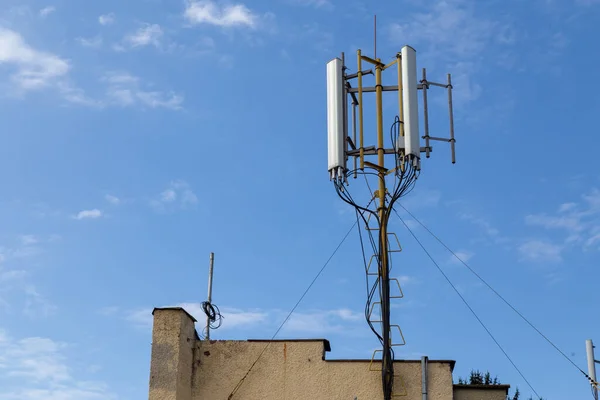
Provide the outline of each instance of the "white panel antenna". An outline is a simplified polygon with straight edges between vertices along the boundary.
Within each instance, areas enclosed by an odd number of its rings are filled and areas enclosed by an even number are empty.
[[[417,84],[416,50],[409,46],[404,46],[401,51],[402,75],[402,91],[404,122],[403,120],[405,139],[404,137],[405,154],[408,158],[416,159],[415,166],[419,167],[420,161],[420,143],[419,124]]]
[[[327,115],[328,137],[328,170],[330,175],[330,179],[343,179],[345,175],[346,165],[346,156],[345,152],[346,142],[344,103],[343,61],[339,58],[336,58],[327,63]]]

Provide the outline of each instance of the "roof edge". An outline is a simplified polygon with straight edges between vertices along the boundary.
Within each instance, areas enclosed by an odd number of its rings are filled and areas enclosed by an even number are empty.
[[[322,342],[324,345],[324,351],[326,352],[330,352],[331,350],[331,346],[329,340],[316,338],[317,339],[249,339],[245,341],[250,342]]]
[[[152,312],[152,314],[153,316],[156,311],[164,311],[168,310],[175,311],[183,311],[194,323],[198,321],[188,312],[183,308],[181,307],[155,307]]]
[[[494,390],[495,389],[504,389],[508,390],[511,387],[510,384],[484,385],[486,384],[477,385],[467,384],[453,384],[453,387],[457,388],[474,389]]]

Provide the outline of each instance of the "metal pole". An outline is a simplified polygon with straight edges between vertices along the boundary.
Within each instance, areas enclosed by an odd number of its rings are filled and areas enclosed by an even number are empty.
[[[423,114],[424,116],[424,133],[426,152],[426,157],[429,158],[430,154],[429,148],[430,144],[429,139],[430,139],[429,132],[428,106],[427,97],[428,84],[427,81],[426,70],[424,67],[422,70],[422,88],[424,108]]]
[[[451,74],[447,74],[447,80],[449,112],[450,139],[451,149],[451,160],[453,164],[456,162],[455,151],[454,124],[453,111],[452,93],[452,89]],[[429,147],[428,143],[426,146]]]
[[[212,252],[211,251],[210,256],[209,274],[208,283],[208,296],[207,300],[209,304],[212,302],[212,282],[213,278],[214,258],[214,253]],[[210,324],[211,322],[209,317],[207,315],[206,326],[206,340],[210,340]]]
[[[362,72],[362,65],[361,50],[357,50],[357,65],[358,69],[357,73],[358,83],[358,103],[359,135],[359,145],[360,165],[360,169],[364,171],[364,148],[363,125],[363,107]]]
[[[352,102],[352,122],[353,140],[356,147],[357,142],[356,127],[356,109],[357,103]],[[356,180],[357,176],[357,156],[354,156],[353,159],[354,167],[353,165],[354,173],[354,177]]]
[[[588,374],[593,381],[596,382],[595,358],[594,355],[594,346],[592,340],[588,339],[586,342],[586,349],[588,368]],[[593,394],[595,399],[598,400],[598,392],[597,388],[593,385]]]
[[[389,387],[393,379],[393,362],[390,349],[391,345],[390,340],[390,308],[388,258],[387,226],[388,214],[385,202],[386,196],[385,168],[384,163],[385,158],[383,128],[383,116],[382,85],[382,65],[379,59],[376,59],[376,98],[377,120],[377,149],[379,172],[379,188],[377,194],[379,198],[379,211],[380,230],[379,247],[380,267],[379,271],[382,318],[382,331],[383,343],[382,366],[383,372],[382,377],[384,388]],[[391,400],[391,393],[384,393],[384,400]]]
[[[374,58],[377,59],[376,54],[377,56],[377,19],[375,14],[374,17]]]
[[[422,369],[421,373],[422,379],[422,400],[428,400],[427,384],[428,378],[428,358],[427,356],[423,356],[421,360],[421,365]]]
[[[347,165],[348,157],[348,152],[350,148],[347,138],[349,137],[348,132],[348,102],[347,79],[346,69],[345,62],[345,54],[343,51],[341,54],[342,65],[343,85],[343,128],[345,145],[344,158],[344,165]],[[347,182],[347,177],[345,170],[343,179],[346,184]]]

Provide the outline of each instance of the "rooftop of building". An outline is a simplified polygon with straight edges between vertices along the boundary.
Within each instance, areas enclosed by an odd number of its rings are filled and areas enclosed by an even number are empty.
[[[323,344],[323,360],[330,362],[363,362],[367,363],[373,361],[370,359],[326,359],[325,353],[331,351],[331,345],[328,339],[321,338],[312,338],[308,339],[259,339],[237,340],[210,340],[211,345],[218,342],[231,342],[268,343],[285,343],[320,342]],[[170,310],[183,312],[194,322],[198,321],[182,307],[158,307],[153,309],[152,316],[157,311]],[[445,363],[450,365],[451,372],[452,370],[453,372],[456,362],[455,360],[440,360],[428,359],[428,363]],[[394,363],[421,363],[422,359],[395,359]],[[498,384],[494,387],[498,388]]]

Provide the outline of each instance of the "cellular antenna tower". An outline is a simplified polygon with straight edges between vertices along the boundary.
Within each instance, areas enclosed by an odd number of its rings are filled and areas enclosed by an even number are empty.
[[[402,250],[396,233],[388,232],[388,222],[395,203],[412,190],[421,170],[421,154],[429,158],[432,151],[431,141],[450,142],[451,160],[455,164],[455,144],[453,122],[451,75],[447,74],[447,83],[429,82],[423,67],[421,79],[417,81],[416,50],[409,46],[404,46],[389,63],[385,64],[378,58],[367,57],[357,50],[357,71],[349,74],[343,52],[340,58],[335,58],[327,63],[328,167],[329,177],[341,199],[355,208],[357,219],[365,229],[372,251],[371,255],[362,247],[367,279],[367,299],[365,315],[368,324],[381,343],[383,348],[374,352],[369,369],[382,373],[383,399],[389,400],[393,397],[407,395],[400,376],[393,374],[394,347],[404,345],[405,341],[400,325],[390,323],[390,299],[403,298],[403,293],[398,279],[390,277],[392,254]],[[427,94],[431,86],[447,89],[449,116],[449,139],[429,136],[429,122]],[[397,92],[397,115],[383,117],[383,92]],[[375,93],[375,115],[365,115],[366,105],[365,98]],[[383,71],[393,71],[394,84],[387,86],[383,84]],[[419,112],[419,90],[421,94],[423,109],[423,137],[420,133]],[[349,181],[350,177],[364,189],[351,195]],[[381,370],[374,363],[377,353],[381,353]],[[389,137],[384,137],[384,124],[391,127]],[[374,86],[364,86],[367,78],[374,79]],[[363,63],[367,64],[372,68],[363,70]],[[362,246],[364,233],[359,229]],[[351,137],[348,130],[350,120],[352,128]],[[347,112],[351,105],[351,119]]]

